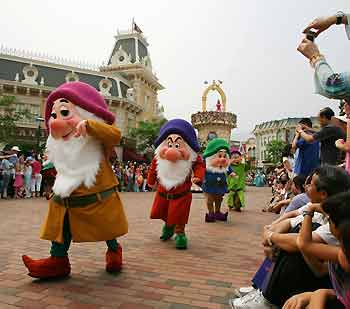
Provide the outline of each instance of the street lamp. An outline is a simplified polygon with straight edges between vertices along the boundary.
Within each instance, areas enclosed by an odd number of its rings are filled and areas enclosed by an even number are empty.
[[[35,119],[35,120],[38,124],[37,139],[37,152],[39,155],[40,145],[41,129],[41,122],[44,122],[45,120],[44,118],[37,116]]]

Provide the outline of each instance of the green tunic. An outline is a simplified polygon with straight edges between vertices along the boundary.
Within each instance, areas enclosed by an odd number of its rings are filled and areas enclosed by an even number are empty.
[[[231,165],[231,167],[236,176],[228,176],[227,178],[228,190],[227,199],[227,203],[228,207],[233,208],[243,208],[245,205],[244,191],[245,189],[246,168],[246,164],[241,163],[236,165]]]

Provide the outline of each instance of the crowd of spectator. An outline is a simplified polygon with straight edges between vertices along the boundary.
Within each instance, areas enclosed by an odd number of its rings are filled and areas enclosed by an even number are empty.
[[[252,286],[235,290],[236,297],[229,302],[233,308],[246,308],[269,309],[275,308],[292,309],[350,308],[350,175],[349,155],[350,147],[350,73],[334,73],[309,34],[297,48],[310,62],[315,71],[315,79],[316,91],[325,97],[344,100],[344,116],[337,117],[332,109],[327,107],[319,111],[320,130],[315,133],[310,119],[302,119],[297,127],[294,140],[281,159],[281,164],[273,171],[273,196],[266,209],[280,215],[270,224],[264,227],[262,234],[262,242],[265,258],[252,280]],[[317,36],[334,24],[345,24],[348,36],[350,40],[349,15],[339,12],[335,15],[314,20],[303,32],[309,33],[310,29],[317,30],[312,35]]]
[[[147,180],[148,170],[149,166],[145,163],[129,162],[124,163],[117,160],[113,164],[113,169],[117,178],[119,183],[118,190],[121,192],[145,192],[152,191],[147,185]]]
[[[25,156],[20,150],[18,146],[14,146],[10,151],[3,151],[0,155],[0,193],[2,199],[15,198],[32,198],[46,195],[44,188],[48,186],[52,181],[45,171],[48,169],[47,162],[45,155],[41,156],[33,152]]]

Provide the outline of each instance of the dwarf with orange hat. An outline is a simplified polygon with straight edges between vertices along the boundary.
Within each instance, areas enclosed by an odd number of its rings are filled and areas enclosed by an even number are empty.
[[[120,130],[114,126],[115,116],[110,112],[104,99],[93,87],[81,82],[70,82],[62,85],[50,94],[46,101],[45,120],[49,133],[47,144],[48,157],[58,171],[53,188],[53,195],[50,200],[48,214],[41,231],[41,238],[52,241],[50,257],[36,260],[25,255],[21,258],[29,271],[29,275],[35,278],[50,278],[65,277],[69,275],[71,270],[68,253],[71,241],[80,242],[89,242],[106,241],[108,248],[106,254],[106,271],[111,272],[119,271],[122,266],[122,248],[115,238],[127,233],[128,225],[121,200],[116,189],[118,184],[108,159],[113,149],[119,142],[121,138]]]

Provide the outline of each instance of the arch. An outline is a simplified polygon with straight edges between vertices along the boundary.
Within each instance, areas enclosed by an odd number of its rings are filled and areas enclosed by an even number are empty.
[[[213,84],[209,85],[204,91],[202,97],[202,111],[205,112],[206,112],[207,95],[208,95],[209,91],[216,91],[220,94],[221,98],[221,101],[223,105],[223,112],[227,111],[226,110],[226,96],[219,84],[217,84],[214,80]]]

